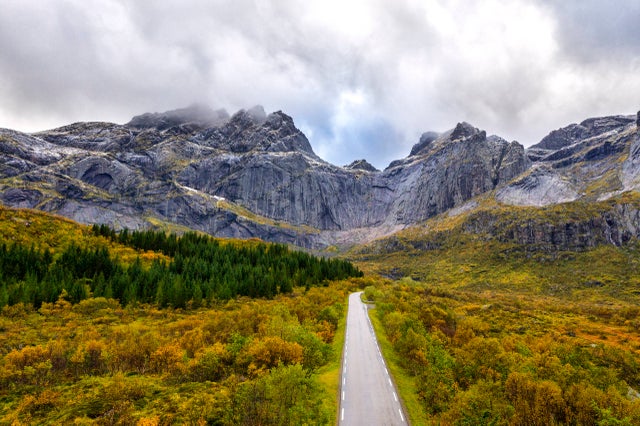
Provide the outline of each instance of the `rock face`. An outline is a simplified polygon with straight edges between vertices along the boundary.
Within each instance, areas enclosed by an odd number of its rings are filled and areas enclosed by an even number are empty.
[[[350,170],[359,170],[367,172],[379,172],[379,170],[377,169],[372,165],[364,159],[360,159],[362,160],[357,160],[352,162],[351,164],[344,166],[345,169]]]
[[[618,191],[625,185],[633,190],[639,184],[640,144],[632,117],[612,117],[588,120],[551,133],[539,144],[526,151],[522,145],[486,133],[465,122],[442,134],[424,133],[407,158],[396,161],[381,172],[362,159],[342,168],[330,164],[317,157],[305,135],[296,128],[291,117],[279,111],[267,115],[260,106],[230,114],[195,105],[181,110],[139,115],[124,125],[97,122],[79,123],[32,135],[0,129],[0,199],[5,205],[35,208],[55,212],[85,223],[105,223],[117,227],[137,228],[158,225],[183,226],[221,236],[262,239],[318,248],[344,241],[360,241],[421,222],[456,207],[477,196],[494,191],[499,202],[541,206],[585,197],[585,187],[605,179],[608,191]],[[629,152],[622,168],[620,159]]]
[[[536,217],[519,218],[508,222],[499,216],[486,211],[470,215],[469,219],[464,224],[464,230],[468,233],[490,235],[502,242],[511,242],[523,246],[532,251],[542,251],[551,252],[565,250],[582,250],[602,244],[621,246],[640,236],[640,206],[637,200],[605,205],[596,214],[585,214],[586,206],[572,206],[573,212],[566,217],[554,218],[543,215]]]
[[[526,152],[534,167],[504,187],[498,190],[496,196],[499,201],[509,204],[519,205],[542,206],[584,199],[591,200],[604,199],[622,191],[638,189],[638,163],[634,163],[636,155],[634,149],[637,139],[633,116],[613,116],[611,117],[593,118],[553,131],[538,144],[530,147]],[[628,153],[630,158],[624,160]]]

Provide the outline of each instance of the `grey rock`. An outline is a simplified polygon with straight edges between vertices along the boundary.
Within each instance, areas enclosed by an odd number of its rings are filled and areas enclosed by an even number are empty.
[[[608,244],[620,246],[640,237],[640,211],[636,204],[624,203],[614,204],[596,215],[580,214],[574,215],[577,219],[567,217],[565,221],[552,222],[539,218],[517,218],[505,226],[504,221],[499,220],[499,216],[489,211],[478,212],[470,216],[463,226],[466,232],[481,235],[489,235],[500,241],[515,243],[530,251],[558,252],[564,250],[583,250],[603,244]]]
[[[161,131],[181,126],[191,125],[200,128],[211,127],[221,125],[229,119],[229,114],[223,109],[215,111],[204,105],[195,104],[186,108],[174,110],[162,113],[146,113],[135,117],[124,126],[126,127],[140,129],[148,129],[153,128]]]
[[[350,170],[357,170],[369,172],[379,172],[379,170],[377,169],[372,165],[364,159],[359,159],[361,160],[356,160],[351,163],[348,165],[344,166],[345,169]]]
[[[523,206],[536,206],[540,207],[555,204],[569,202],[578,199],[579,195],[572,184],[550,167],[541,165],[535,167],[527,173],[519,177],[514,181],[507,185],[499,189],[496,193],[496,199],[501,202],[507,204]]]
[[[435,132],[426,132],[421,135],[418,143],[413,146],[410,152],[410,156],[418,155],[422,153],[438,138],[439,134]]]
[[[31,189],[11,188],[0,189],[0,198],[3,204],[13,207],[20,208],[34,208],[39,204],[43,197],[43,195],[41,191]]]
[[[625,190],[636,189],[640,188],[640,132],[637,131],[629,149],[629,154],[622,167],[621,177]]]
[[[615,130],[622,128],[633,122],[632,116],[611,116],[609,117],[591,118],[583,121],[579,124],[572,124],[566,127],[553,131],[541,140],[541,142],[531,147],[534,148],[557,150],[573,144],[579,141],[591,138]]]
[[[500,201],[510,204],[539,206],[565,202],[579,199],[600,200],[612,197],[624,190],[636,189],[640,187],[637,177],[638,163],[634,163],[634,148],[635,128],[632,116],[614,116],[589,119],[552,132],[539,143],[525,151],[528,158],[536,167],[519,178],[514,183],[497,191],[497,197]]]
[[[455,128],[451,131],[450,136],[451,140],[456,140],[473,136],[476,136],[479,132],[479,130],[466,122],[462,122],[457,124]]]
[[[31,135],[0,129],[0,199],[5,205],[29,207],[59,213],[85,223],[106,223],[115,227],[144,228],[159,222],[176,224],[224,237],[255,237],[312,248],[377,238],[419,223],[441,213],[462,211],[476,205],[475,196],[492,193],[501,203],[541,206],[591,197],[599,197],[625,189],[638,189],[640,182],[640,143],[633,118],[620,116],[592,119],[558,130],[529,151],[519,144],[486,133],[464,122],[441,134],[425,132],[406,158],[392,162],[384,171],[378,171],[363,159],[341,168],[319,159],[304,134],[296,127],[291,117],[280,111],[267,115],[261,106],[231,115],[197,106],[179,110],[137,116],[125,125],[109,123],[79,123]],[[607,229],[616,244],[635,232],[636,220],[631,212],[614,216]],[[541,233],[537,240],[561,244],[578,241],[571,235],[550,237],[538,228],[530,232]],[[607,190],[588,195],[588,188],[600,186]],[[604,221],[592,224],[605,230]],[[587,232],[579,228],[576,235]]]

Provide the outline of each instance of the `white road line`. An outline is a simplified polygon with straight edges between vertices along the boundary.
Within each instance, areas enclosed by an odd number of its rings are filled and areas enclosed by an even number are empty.
[[[389,372],[385,366],[385,371],[387,375],[388,376],[389,376]],[[384,366],[384,363],[383,364]]]
[[[389,381],[390,386],[393,386],[391,381],[389,377],[388,379],[388,383]]]
[[[344,408],[342,408],[341,413],[341,421],[345,420],[344,419]]]
[[[400,413],[400,417],[402,421],[403,423],[404,421],[404,419],[401,409],[398,409],[399,415]]]
[[[398,401],[396,392],[394,390],[393,395],[396,402]]]
[[[342,399],[344,402],[345,398],[345,393],[346,392],[342,391]]]
[[[346,384],[346,377],[343,376],[343,386],[347,385]]]

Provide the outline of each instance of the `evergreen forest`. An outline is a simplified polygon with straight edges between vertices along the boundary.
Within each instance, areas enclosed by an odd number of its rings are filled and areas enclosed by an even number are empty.
[[[258,241],[242,242],[226,242],[192,232],[179,236],[159,231],[124,231],[117,233],[105,225],[95,225],[90,229],[94,236],[107,238],[115,243],[133,248],[141,253],[147,251],[163,253],[167,258],[156,258],[146,267],[139,256],[129,264],[125,264],[116,256],[112,255],[106,245],[82,246],[72,242],[58,254],[32,245],[1,243],[0,248],[0,306],[24,303],[39,308],[43,302],[54,303],[64,291],[73,304],[90,297],[114,298],[124,305],[134,303],[149,303],[164,307],[184,308],[188,306],[197,307],[213,300],[226,300],[240,296],[271,298],[280,293],[291,293],[295,287],[310,287],[324,285],[329,281],[362,276],[358,269],[345,260],[319,258],[304,252],[291,250],[284,245],[263,243]]]

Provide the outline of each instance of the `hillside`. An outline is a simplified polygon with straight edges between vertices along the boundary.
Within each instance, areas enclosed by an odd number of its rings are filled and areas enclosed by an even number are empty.
[[[289,250],[286,246],[252,241],[220,241],[205,235],[192,232],[181,235],[150,231],[116,232],[104,225],[89,228],[39,212],[1,208],[0,215],[0,307],[22,303],[38,308],[44,303],[55,303],[61,295],[74,304],[91,297],[115,298],[123,305],[148,303],[163,307],[185,308],[188,304],[196,307],[240,296],[263,297],[271,298],[280,293],[291,293],[295,287],[310,287],[363,274],[344,260],[318,258],[302,252]]]
[[[444,134],[425,133],[407,156],[380,172],[362,160],[340,168],[317,158],[305,137],[282,112],[267,115],[258,108],[233,115],[194,108],[137,117],[127,124],[83,123],[33,135],[2,130],[0,140],[3,162],[0,197],[6,205],[26,206],[101,225],[89,227],[35,210],[0,208],[1,328],[7,337],[0,365],[0,422],[63,423],[67,422],[156,424],[213,421],[226,424],[332,423],[334,412],[345,296],[359,287],[376,303],[371,317],[413,424],[545,424],[628,425],[640,423],[640,240],[640,117],[616,116],[591,119],[556,130],[529,150],[461,122]],[[249,239],[255,237],[338,253],[330,260]],[[245,240],[218,240],[191,229]],[[137,229],[118,233],[104,224]],[[180,235],[147,229],[176,230]]]
[[[1,207],[0,220],[0,424],[143,424],[147,425],[214,422],[218,424],[282,424],[283,419],[290,424],[331,424],[336,412],[335,399],[346,295],[364,284],[360,272],[345,260],[320,258],[261,241],[221,240],[193,232],[180,235],[149,231],[116,233],[105,225],[89,227],[39,211]]]
[[[601,202],[576,201],[544,207],[504,206],[489,194],[474,201],[474,208],[444,213],[421,224],[353,250],[349,255],[363,271],[388,277],[365,289],[365,295],[377,303],[373,319],[378,333],[383,337],[383,352],[389,361],[414,424],[507,424],[514,425],[585,424],[637,424],[640,420],[640,339],[638,328],[640,294],[640,241],[615,226],[640,207],[640,194],[632,191]]]

